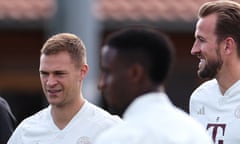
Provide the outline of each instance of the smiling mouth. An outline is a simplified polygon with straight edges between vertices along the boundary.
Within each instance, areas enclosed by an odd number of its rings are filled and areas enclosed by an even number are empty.
[[[198,67],[200,69],[204,69],[202,68],[206,66],[204,66],[206,62],[206,60],[202,58],[201,58],[199,62]]]

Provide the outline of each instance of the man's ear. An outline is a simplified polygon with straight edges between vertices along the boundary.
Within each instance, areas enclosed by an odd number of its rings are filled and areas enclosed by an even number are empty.
[[[83,64],[80,68],[80,79],[83,80],[87,74],[88,72],[88,65],[87,64]]]
[[[132,81],[136,82],[140,82],[144,75],[144,69],[141,65],[137,64],[134,64],[130,66],[129,73],[130,77],[132,80]]]
[[[235,40],[231,37],[227,37],[224,41],[224,53],[226,54],[230,54],[234,51],[234,47],[237,48],[237,46]]]

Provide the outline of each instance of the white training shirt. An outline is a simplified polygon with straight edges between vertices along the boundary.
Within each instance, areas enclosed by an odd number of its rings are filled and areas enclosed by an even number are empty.
[[[20,124],[16,129],[13,134],[10,138],[7,144],[91,144],[98,134],[102,133],[106,129],[115,124],[121,122],[121,120],[119,117],[111,115],[105,111],[86,101],[85,102],[81,109],[73,118],[64,129],[60,130],[54,123],[52,117],[50,113],[51,105],[32,116],[26,119],[22,122]]]
[[[187,114],[181,110],[172,105],[165,93],[150,93],[139,97],[135,100],[130,105],[126,111],[123,116],[123,123],[114,126],[103,133],[99,136],[94,144],[211,144],[211,140],[206,131],[201,125],[194,120]]]
[[[234,84],[226,91],[224,95],[221,93],[216,79],[214,79],[204,83],[192,93],[190,100],[190,115],[200,122],[208,131],[209,134],[212,138],[216,144],[240,144],[240,81],[238,81]]]

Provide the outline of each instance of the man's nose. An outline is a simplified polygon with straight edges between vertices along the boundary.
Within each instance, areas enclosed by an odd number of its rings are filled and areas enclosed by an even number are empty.
[[[56,85],[57,81],[56,79],[53,75],[49,75],[48,79],[47,80],[47,85],[50,86]]]

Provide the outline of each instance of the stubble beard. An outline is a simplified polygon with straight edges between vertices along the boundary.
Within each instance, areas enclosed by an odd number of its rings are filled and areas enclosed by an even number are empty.
[[[215,78],[218,72],[221,68],[223,63],[219,50],[216,51],[217,57],[217,59],[215,60],[207,61],[207,62],[204,68],[202,69],[204,70],[199,70],[198,72],[198,76],[202,79],[211,79]]]

